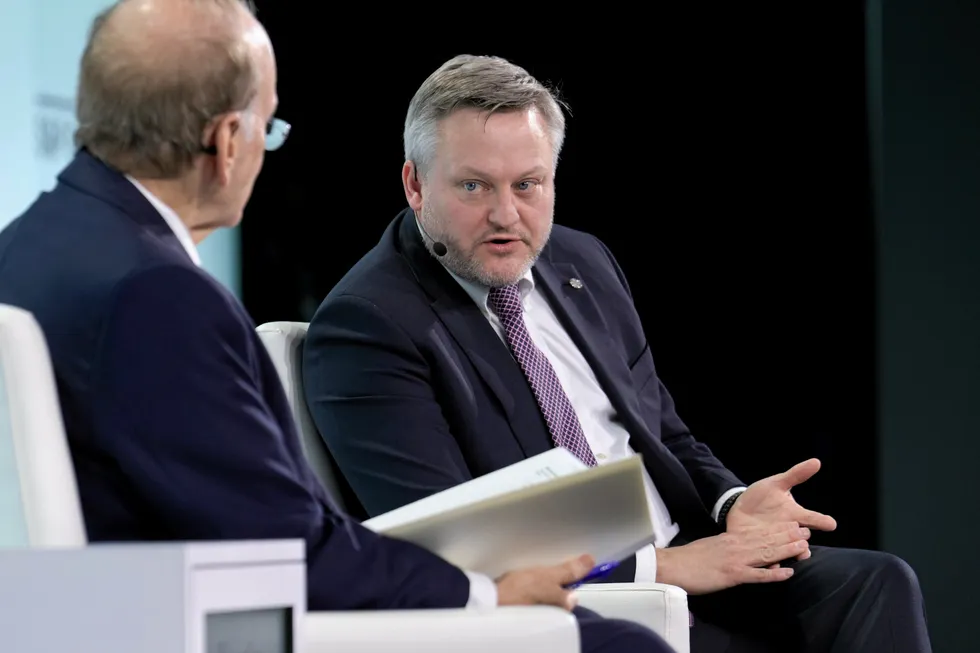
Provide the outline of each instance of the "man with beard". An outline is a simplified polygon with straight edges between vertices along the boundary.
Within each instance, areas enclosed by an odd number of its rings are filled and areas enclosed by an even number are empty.
[[[902,560],[884,553],[809,547],[810,529],[832,530],[835,520],[797,505],[789,490],[818,472],[820,462],[813,459],[747,487],[689,433],[659,377],[625,278],[610,251],[593,236],[553,224],[555,171],[565,132],[564,113],[553,94],[521,68],[499,58],[460,56],[445,63],[422,84],[411,102],[405,124],[402,180],[409,207],[396,216],[377,246],[364,256],[326,297],[311,323],[304,351],[304,388],[316,426],[367,517],[378,515],[561,445],[592,467],[640,452],[647,470],[645,489],[657,539],[619,567],[609,580],[666,582],[688,590],[696,623],[692,633],[693,651],[929,651],[921,595],[914,573]]]

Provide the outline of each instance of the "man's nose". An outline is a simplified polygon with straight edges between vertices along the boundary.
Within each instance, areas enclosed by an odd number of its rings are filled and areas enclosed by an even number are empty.
[[[494,226],[505,229],[513,226],[519,223],[520,219],[520,214],[516,200],[512,192],[508,191],[504,191],[498,196],[498,200],[490,215],[490,221]]]

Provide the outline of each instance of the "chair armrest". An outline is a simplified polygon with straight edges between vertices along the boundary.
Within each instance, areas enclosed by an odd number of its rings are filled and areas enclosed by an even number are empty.
[[[542,653],[578,653],[580,645],[578,626],[573,614],[557,608],[537,606],[533,607],[504,607],[485,610],[456,609],[353,612],[309,612],[304,618],[304,643],[301,653],[458,653],[463,650],[469,653]]]
[[[690,618],[688,608],[687,593],[679,587],[658,583],[636,583],[600,583],[583,585],[577,589],[580,605],[608,618],[626,619],[646,626],[661,636],[678,653],[690,653]]]

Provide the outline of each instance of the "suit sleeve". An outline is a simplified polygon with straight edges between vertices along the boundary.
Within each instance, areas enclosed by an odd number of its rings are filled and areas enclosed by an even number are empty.
[[[472,477],[435,395],[428,362],[406,333],[374,304],[354,295],[327,298],[310,324],[304,350],[303,376],[308,405],[318,430],[354,492],[369,515],[375,516],[468,481]]]
[[[708,446],[696,440],[682,420],[678,417],[673,400],[660,378],[656,378],[650,383],[656,383],[656,390],[648,386],[647,393],[650,398],[660,402],[662,442],[680,461],[692,478],[702,501],[712,515],[717,515],[720,501],[725,493],[735,488],[741,488],[745,485],[713,454]],[[645,401],[648,397],[643,397],[640,401]]]
[[[717,503],[727,491],[744,485],[711,451],[708,446],[696,440],[677,413],[673,399],[656,371],[650,346],[648,344],[631,366],[635,376],[643,377],[637,391],[640,402],[644,408],[643,415],[659,415],[659,424],[650,424],[660,432],[662,442],[682,464],[692,479],[702,501],[709,511],[717,513]],[[596,240],[614,270],[631,303],[632,295],[625,275],[612,254],[603,242]],[[640,324],[640,317],[634,313],[636,321]],[[645,373],[635,374],[638,370],[649,371]]]
[[[111,457],[128,480],[128,487],[151,512],[146,518],[164,539],[199,540],[298,538],[306,540],[309,609],[392,609],[465,606],[470,584],[462,571],[414,545],[377,536],[333,509],[316,487],[301,455],[292,424],[278,422],[265,398],[271,390],[261,388],[257,347],[252,324],[237,305],[199,272],[179,267],[162,267],[135,274],[121,283],[104,330],[96,379],[94,410],[100,447]]]

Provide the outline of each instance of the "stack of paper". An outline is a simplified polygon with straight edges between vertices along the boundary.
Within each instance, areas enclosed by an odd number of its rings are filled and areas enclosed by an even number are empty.
[[[643,485],[641,460],[638,455],[590,469],[566,449],[558,448],[366,521],[363,525],[379,533],[416,543],[459,567],[495,578],[507,572],[531,566],[556,564],[585,553],[593,555],[599,563],[622,560],[653,541],[653,526]]]

